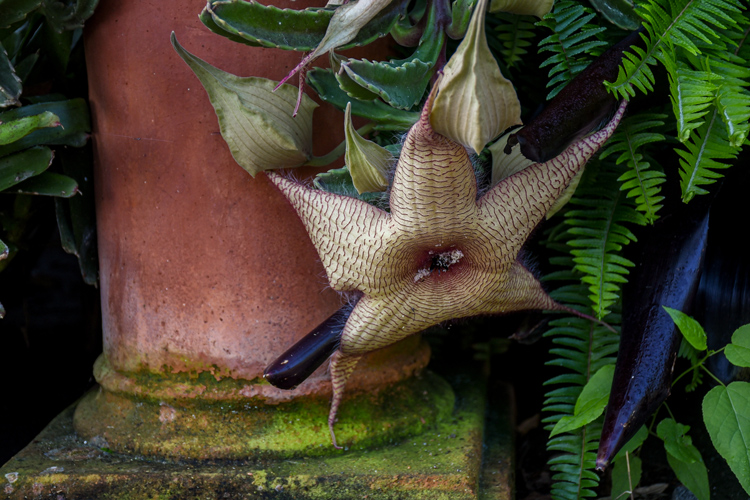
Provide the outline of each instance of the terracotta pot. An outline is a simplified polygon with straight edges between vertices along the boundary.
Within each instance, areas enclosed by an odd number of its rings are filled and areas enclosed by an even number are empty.
[[[235,163],[219,133],[217,118],[198,80],[172,49],[168,37],[173,30],[188,51],[234,74],[281,79],[300,59],[301,53],[241,46],[211,33],[197,19],[205,0],[165,0],[158,2],[102,2],[86,29],[86,46],[96,161],[96,189],[105,349],[94,370],[101,388],[87,395],[76,411],[76,430],[86,437],[103,436],[112,449],[166,456],[204,458],[239,457],[260,449],[287,454],[328,442],[324,419],[312,423],[310,438],[299,446],[270,444],[259,437],[252,444],[247,437],[250,428],[258,437],[271,417],[246,410],[305,398],[326,407],[331,385],[323,368],[295,391],[280,391],[261,380],[263,367],[340,306],[342,300],[329,288],[317,255],[293,209],[261,173],[254,180]],[[429,357],[428,349],[415,338],[363,363],[349,385],[349,393],[378,390],[421,371]],[[343,114],[325,104],[315,112],[315,154],[325,154],[343,139]],[[235,422],[238,436],[207,436],[231,421]],[[348,435],[351,441],[366,443],[387,431]]]

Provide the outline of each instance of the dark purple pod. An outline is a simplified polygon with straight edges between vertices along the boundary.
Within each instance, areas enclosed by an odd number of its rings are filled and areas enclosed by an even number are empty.
[[[596,463],[597,469],[603,470],[619,450],[638,430],[670,393],[673,371],[681,336],[664,306],[688,312],[698,284],[708,234],[708,214],[706,209],[694,210],[701,207],[689,207],[690,213],[668,215],[658,221],[639,242],[637,266],[631,273],[631,279],[623,291],[623,318],[621,338],[610,397],[606,412]]]
[[[352,306],[344,306],[324,321],[308,334],[301,339],[275,360],[266,367],[263,377],[271,384],[281,389],[293,389],[304,381],[321,365],[329,358],[338,347],[342,331],[352,310]]]
[[[605,124],[617,109],[618,101],[604,86],[603,82],[616,80],[624,51],[641,41],[641,29],[633,32],[621,41],[607,50],[579,74],[550,101],[542,112],[516,133],[509,136],[504,152],[509,154],[513,146],[520,143],[521,151],[526,158],[539,163],[544,162],[558,155],[575,141],[600,128]]]

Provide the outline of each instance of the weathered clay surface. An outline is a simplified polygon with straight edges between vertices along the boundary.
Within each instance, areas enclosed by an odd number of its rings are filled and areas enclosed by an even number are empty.
[[[110,367],[120,374],[199,372],[249,381],[260,379],[264,366],[340,306],[340,297],[327,287],[324,271],[303,227],[291,207],[263,174],[253,179],[235,163],[221,137],[214,112],[198,80],[172,49],[168,36],[175,30],[186,49],[232,73],[280,79],[300,60],[300,53],[240,46],[212,33],[197,20],[204,1],[103,2],[87,27],[86,42],[97,168],[96,175],[105,354]],[[315,154],[325,154],[343,139],[343,114],[324,104],[315,113]],[[262,394],[271,403],[289,399],[282,391],[265,387]],[[324,369],[315,374],[307,393],[324,387],[314,381],[328,379]],[[406,375],[397,365],[388,381]],[[310,3],[295,1],[286,4],[300,9]]]

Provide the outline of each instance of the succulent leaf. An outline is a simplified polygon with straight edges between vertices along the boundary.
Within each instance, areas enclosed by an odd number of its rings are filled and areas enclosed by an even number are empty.
[[[235,41],[251,45],[301,51],[310,51],[322,43],[333,20],[335,13],[343,7],[335,10],[317,8],[297,9],[280,9],[274,6],[266,6],[254,1],[232,0],[209,1],[200,17],[201,21],[212,31]],[[364,25],[360,26],[354,37],[340,45],[342,49],[368,44],[389,32],[396,22],[404,8],[404,0],[395,0],[379,11]]]
[[[422,100],[427,86],[435,71],[437,62],[444,44],[445,35],[437,20],[437,10],[434,4],[428,15],[427,28],[424,32],[418,47],[410,57],[402,60],[392,60],[388,62],[382,62],[363,60],[350,60],[342,64],[347,75],[359,85],[380,97],[392,106],[399,109],[410,109]]]
[[[314,68],[307,73],[308,83],[318,94],[322,100],[330,103],[339,109],[344,110],[350,101],[352,105],[352,114],[374,121],[376,130],[387,130],[404,131],[409,129],[419,118],[419,113],[403,110],[395,109],[378,99],[367,102],[358,100],[353,100],[339,86],[335,76],[329,69]]]

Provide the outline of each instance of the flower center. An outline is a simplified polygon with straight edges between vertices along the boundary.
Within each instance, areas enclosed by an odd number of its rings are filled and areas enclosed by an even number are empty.
[[[414,277],[414,282],[416,283],[425,278],[434,272],[438,272],[439,273],[447,271],[451,266],[459,262],[464,255],[462,251],[457,249],[453,249],[444,252],[436,253],[430,250],[430,257],[428,265],[418,270]]]

